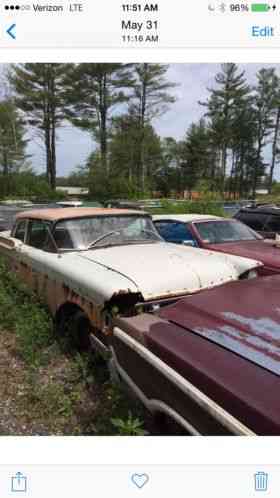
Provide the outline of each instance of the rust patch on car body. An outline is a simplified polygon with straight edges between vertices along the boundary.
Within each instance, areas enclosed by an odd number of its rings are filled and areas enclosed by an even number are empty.
[[[38,209],[30,211],[22,211],[16,215],[16,219],[39,219],[51,221],[67,220],[71,219],[78,218],[113,215],[132,215],[149,216],[141,211],[132,210],[124,209],[102,208],[78,208],[67,208]]]
[[[219,288],[183,299],[176,304],[161,311],[160,316],[166,318],[176,324],[215,343],[252,362],[280,376],[280,309],[279,300],[280,276],[273,276],[258,279],[229,283]]]
[[[5,249],[14,249],[15,245],[14,241],[11,239],[7,239],[9,238],[0,235],[0,246],[4,248]]]

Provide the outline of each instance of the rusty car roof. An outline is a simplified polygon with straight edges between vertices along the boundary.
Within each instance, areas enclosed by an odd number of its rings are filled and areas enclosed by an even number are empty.
[[[119,215],[130,215],[137,214],[142,216],[147,214],[142,211],[130,210],[125,209],[103,208],[82,208],[79,207],[75,208],[63,208],[41,209],[29,211],[22,211],[16,215],[16,219],[28,218],[31,219],[40,219],[52,221],[62,220],[69,219],[94,216]]]

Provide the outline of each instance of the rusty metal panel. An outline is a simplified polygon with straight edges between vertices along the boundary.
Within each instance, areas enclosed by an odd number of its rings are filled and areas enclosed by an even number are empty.
[[[28,218],[33,219],[40,219],[54,221],[92,216],[123,215],[127,214],[138,215],[143,215],[143,211],[129,210],[125,209],[103,208],[86,208],[81,207],[77,208],[64,208],[38,209],[34,209],[31,211],[22,211],[16,215],[16,219]]]
[[[150,331],[146,336],[149,348],[159,357],[184,377],[259,435],[280,435],[280,399],[275,393],[279,393],[280,379],[278,375],[273,374],[269,371],[238,355],[195,333],[192,333],[167,321],[165,326],[160,324],[151,326]]]
[[[189,297],[161,311],[160,316],[186,328],[212,342],[217,344],[254,363],[280,376],[280,305],[279,301],[280,287],[280,276],[273,276],[256,279],[252,281],[245,281],[227,284],[219,288],[204,292],[199,295]]]

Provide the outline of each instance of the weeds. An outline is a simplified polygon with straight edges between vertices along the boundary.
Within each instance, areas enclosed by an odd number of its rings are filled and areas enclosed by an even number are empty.
[[[0,258],[0,354],[5,354],[5,366],[0,363],[0,375],[5,377],[5,382],[0,383],[0,434],[21,435],[25,434],[60,435],[141,435],[145,433],[141,419],[142,409],[135,401],[130,399],[125,391],[111,383],[104,361],[96,356],[76,354],[75,356],[67,354],[55,339],[52,328],[52,320],[47,310],[38,300],[7,268],[4,261]]]
[[[145,432],[143,428],[143,423],[140,419],[136,418],[133,417],[131,413],[129,413],[128,417],[126,420],[119,418],[115,418],[111,419],[111,421],[113,425],[117,429],[119,434],[121,435],[130,436],[141,436],[145,435]]]
[[[54,340],[52,332],[52,320],[48,313],[40,303],[35,295],[31,293],[23,284],[19,282],[13,274],[9,272],[3,260],[0,260],[0,321],[2,327],[15,333],[17,340],[17,350],[22,359],[29,365],[36,365],[47,361],[47,353],[46,348],[50,346]]]

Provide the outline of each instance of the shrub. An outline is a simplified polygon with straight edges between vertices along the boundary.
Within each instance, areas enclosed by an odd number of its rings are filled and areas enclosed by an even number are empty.
[[[202,214],[206,214],[220,216],[225,216],[222,202],[205,199],[206,200],[194,201],[180,201],[180,202],[164,200],[162,202],[162,207],[157,209],[153,209],[153,214],[185,214],[189,213]]]

